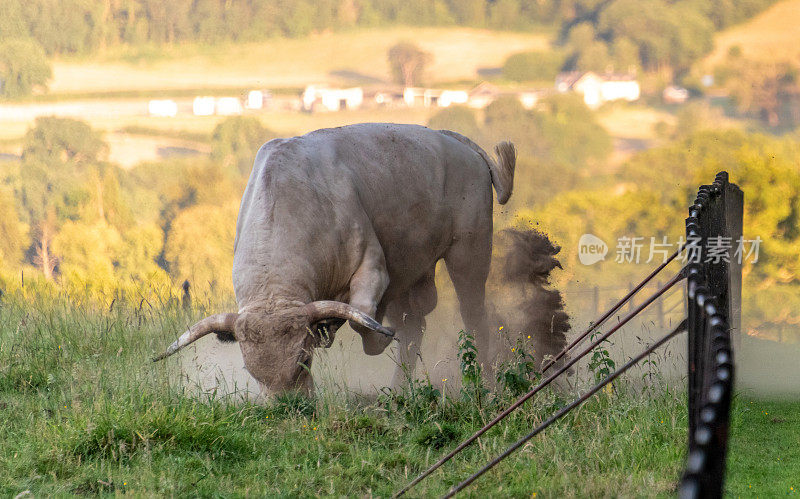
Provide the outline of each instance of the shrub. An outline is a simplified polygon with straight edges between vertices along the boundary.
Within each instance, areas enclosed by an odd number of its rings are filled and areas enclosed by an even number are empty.
[[[565,61],[564,57],[560,52],[554,51],[532,51],[513,54],[507,58],[503,66],[502,72],[504,77],[510,80],[522,82],[526,81],[547,80],[554,80],[556,76],[563,66]]]

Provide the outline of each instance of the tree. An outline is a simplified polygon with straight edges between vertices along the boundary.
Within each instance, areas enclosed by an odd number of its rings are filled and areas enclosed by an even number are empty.
[[[66,221],[53,240],[53,249],[61,258],[59,266],[64,282],[80,290],[91,291],[110,292],[115,286],[116,279],[115,270],[115,258],[122,243],[120,235],[117,230],[104,222],[88,223],[80,221]]]
[[[514,129],[518,128],[526,122],[528,114],[517,97],[509,95],[504,95],[496,99],[485,108],[484,121],[487,128],[502,134]]]
[[[50,66],[47,60],[43,49],[33,40],[16,39],[6,41],[0,44],[0,97],[13,98],[28,95],[37,87],[45,87],[52,74]]]
[[[431,60],[431,55],[410,42],[401,42],[389,48],[388,55],[388,59],[395,81],[402,84],[406,87],[412,87],[419,84],[424,73],[425,67]]]
[[[428,124],[429,128],[451,130],[460,133],[474,140],[480,135],[480,129],[476,119],[475,114],[470,108],[463,106],[450,106],[439,111],[430,118]]]
[[[100,135],[83,122],[67,118],[44,117],[36,120],[34,127],[27,132],[23,141],[22,167],[20,173],[19,198],[28,222],[33,230],[34,244],[34,254],[33,263],[40,267],[46,279],[52,279],[57,260],[52,250],[52,243],[59,227],[66,219],[79,219],[83,202],[90,198],[90,194],[84,187],[82,182],[107,148]]]
[[[0,268],[6,268],[15,267],[21,262],[24,250],[27,249],[27,227],[20,219],[12,193],[7,189],[0,189]]]
[[[17,1],[3,2],[3,14],[0,18],[0,42],[3,42],[14,39],[26,38],[29,34],[28,27],[23,11],[22,2]]]
[[[597,120],[596,114],[587,107],[580,96],[575,94],[556,94],[543,100],[537,110],[539,135],[534,141],[538,155],[546,155],[554,163],[579,169],[593,163],[605,160],[612,150],[612,142],[608,133]]]
[[[640,62],[638,47],[630,39],[621,36],[615,39],[611,47],[612,58],[615,69],[620,72],[632,72],[639,68]]]
[[[626,38],[637,46],[642,66],[647,70],[684,71],[693,62],[713,49],[713,24],[700,12],[691,6],[679,2],[671,3],[664,0],[613,0],[603,6],[597,17],[596,28],[596,37],[612,43],[619,38]]]
[[[482,135],[490,145],[504,139],[515,143],[518,153],[518,165],[515,183],[515,194],[511,199],[512,206],[522,206],[543,203],[561,191],[574,188],[576,183],[584,174],[587,166],[604,160],[611,151],[611,139],[608,133],[598,122],[594,113],[588,109],[579,96],[572,94],[561,94],[542,99],[533,110],[526,110],[515,96],[504,96],[497,99],[485,109]]]
[[[486,16],[486,4],[485,0],[447,0],[448,8],[452,12],[456,22],[461,25],[481,27],[485,26]]]
[[[89,125],[82,121],[70,118],[46,117],[36,118],[34,127],[27,132],[24,139],[22,157],[24,161],[41,161],[52,167],[66,166],[72,168],[82,168],[101,159],[103,154],[107,154],[108,146],[103,140],[99,133],[91,129]]]
[[[694,198],[696,186],[707,182],[717,171],[726,170],[745,193],[744,218],[744,238],[761,238],[758,262],[746,264],[743,270],[743,307],[747,321],[756,329],[760,323],[777,323],[792,326],[800,320],[798,312],[800,289],[800,234],[800,172],[796,166],[800,151],[800,143],[793,137],[780,138],[736,130],[705,130],[666,146],[638,153],[624,168],[620,176],[638,187],[636,191],[649,190],[654,204],[664,213],[678,213]],[[678,220],[671,233],[680,235],[682,228]],[[657,184],[651,183],[654,178],[659,180]],[[668,190],[661,187],[676,186]],[[609,220],[617,218],[610,214]]]
[[[122,234],[122,242],[116,256],[116,272],[120,277],[129,279],[135,282],[166,282],[167,275],[164,269],[158,266],[157,262],[162,252],[164,243],[164,233],[156,224],[150,223],[136,226]]]
[[[490,26],[496,29],[509,29],[520,25],[521,18],[520,13],[520,2],[517,0],[496,0],[490,3]]]
[[[729,58],[730,73],[735,76],[727,79],[724,83],[741,111],[757,117],[770,127],[786,126],[791,127],[800,123],[800,81],[798,68],[789,62],[768,62],[754,61],[739,57]]]
[[[261,145],[276,135],[264,127],[257,118],[239,116],[225,119],[215,127],[212,137],[212,158],[216,161],[220,162],[225,169],[231,170],[243,175],[248,175],[252,167],[255,156]]]
[[[502,69],[503,76],[509,80],[522,82],[527,81],[538,81],[547,80],[551,82],[555,79],[565,62],[563,55],[559,51],[551,50],[549,51],[534,51],[517,53],[510,56],[506,59]]]
[[[596,40],[583,47],[575,54],[574,65],[575,69],[583,71],[607,72],[613,65],[609,52],[608,45],[602,41]]]
[[[231,276],[233,261],[233,250],[238,202],[229,202],[225,206],[199,205],[183,210],[173,222],[167,238],[165,254],[171,274],[177,283],[188,279],[195,287],[231,290]]]

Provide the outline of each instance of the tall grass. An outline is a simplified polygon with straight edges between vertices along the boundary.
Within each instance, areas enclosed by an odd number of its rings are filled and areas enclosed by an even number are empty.
[[[78,301],[59,295],[32,296],[10,291],[0,305],[0,495],[13,496],[28,489],[36,496],[107,493],[191,496],[243,495],[266,496],[388,496],[512,401],[530,370],[513,363],[500,369],[502,381],[491,391],[475,376],[462,336],[462,391],[446,395],[423,377],[401,390],[386,390],[377,397],[319,392],[314,400],[292,393],[266,403],[198,392],[181,373],[176,362],[153,364],[148,359],[174,339],[176,333],[208,310],[184,310],[176,300],[165,299],[153,307],[138,301],[107,303],[89,299]],[[643,393],[623,383],[572,413],[476,483],[469,492],[476,495],[524,496],[667,495],[674,491],[683,461],[686,422],[683,396],[663,385]],[[574,394],[563,388],[544,392],[411,492],[414,497],[441,494],[571,399]]]

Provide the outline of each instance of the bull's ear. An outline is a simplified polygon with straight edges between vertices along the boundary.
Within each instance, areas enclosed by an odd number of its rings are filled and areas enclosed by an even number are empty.
[[[219,341],[227,343],[233,342],[237,342],[234,332],[224,331],[216,331],[215,333]]]
[[[314,324],[323,320],[336,318],[350,321],[374,331],[390,337],[394,337],[394,331],[383,326],[373,318],[350,305],[345,303],[334,301],[317,301],[305,305],[305,312],[309,318],[309,323]]]

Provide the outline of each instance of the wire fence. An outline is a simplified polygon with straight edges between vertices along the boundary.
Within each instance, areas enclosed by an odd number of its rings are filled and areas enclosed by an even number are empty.
[[[687,464],[681,480],[679,494],[681,498],[721,497],[725,474],[730,405],[733,388],[733,351],[741,329],[741,267],[730,250],[725,258],[709,258],[711,252],[709,240],[721,237],[738,240],[742,233],[743,193],[735,184],[729,183],[727,172],[719,172],[713,184],[701,186],[694,204],[690,206],[686,226],[687,243],[617,301],[594,321],[563,350],[543,366],[543,372],[552,367],[557,369],[474,434],[460,444],[394,495],[399,497],[423,480],[511,413],[630,321],[653,309],[662,329],[671,313],[686,311],[686,319],[578,398],[557,412],[480,469],[452,488],[445,497],[451,497],[465,488],[529,440],[619,376],[683,331],[688,331],[688,443]],[[637,306],[634,296],[649,286],[657,275],[683,251],[688,256],[690,249],[695,257],[664,285],[656,281],[654,293],[645,293],[645,298]],[[568,354],[617,312],[625,315],[578,353]],[[595,316],[600,313],[599,287],[592,290]],[[674,286],[686,278],[686,288],[677,295]]]
[[[721,497],[723,489],[726,461],[730,406],[733,391],[734,367],[733,350],[740,337],[741,323],[741,266],[735,258],[715,260],[709,257],[709,240],[720,237],[735,241],[742,235],[743,192],[735,185],[730,183],[726,172],[719,172],[713,184],[701,186],[694,204],[690,207],[686,225],[687,240],[698,240],[697,261],[687,264],[688,394],[688,456],[679,491],[680,498]]]

